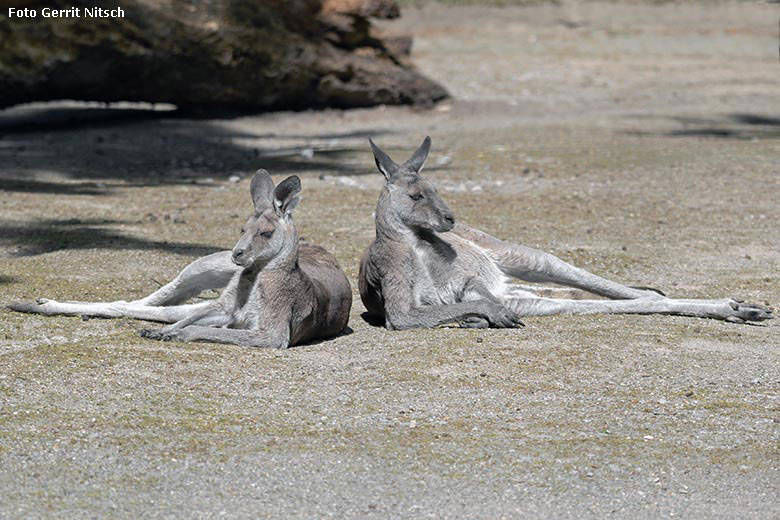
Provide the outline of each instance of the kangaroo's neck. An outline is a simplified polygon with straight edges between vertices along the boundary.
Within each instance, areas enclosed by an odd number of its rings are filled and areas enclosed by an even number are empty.
[[[292,272],[299,269],[298,261],[299,251],[299,241],[297,233],[293,225],[289,236],[279,253],[267,263],[263,270],[266,271],[277,271]]]
[[[416,241],[415,235],[415,231],[407,226],[402,221],[392,209],[391,204],[390,195],[385,187],[380,194],[379,200],[376,209],[375,214],[376,236],[378,241],[383,241],[404,242],[412,244]]]

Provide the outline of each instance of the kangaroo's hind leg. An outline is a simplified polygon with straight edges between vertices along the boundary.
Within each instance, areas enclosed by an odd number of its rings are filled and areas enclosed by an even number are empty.
[[[655,299],[644,298],[629,300],[574,300],[539,298],[508,298],[505,305],[521,316],[544,316],[564,314],[665,314],[717,319],[742,323],[747,321],[758,322],[773,318],[772,310],[767,307],[730,300],[679,300],[660,297]]]
[[[195,314],[200,315],[201,319],[208,317],[209,313],[205,312],[214,307],[214,302],[210,301],[192,304],[169,306],[151,306],[122,301],[101,303],[102,302],[60,302],[41,298],[34,303],[16,303],[9,306],[11,310],[22,312],[51,315],[85,316],[107,318],[117,318],[122,317],[167,323],[177,322]]]
[[[458,223],[452,232],[471,241],[488,252],[502,272],[508,275],[525,281],[539,283],[551,283],[572,287],[612,299],[629,299],[646,298],[657,299],[663,297],[658,290],[646,288],[634,288],[606,279],[570,264],[550,254],[532,248],[503,241],[483,232]]]
[[[231,261],[231,251],[220,251],[200,258],[194,261],[182,270],[173,280],[149,295],[132,303],[150,306],[166,306],[180,304],[206,290],[213,289],[221,289],[225,287],[233,276],[241,268]]]

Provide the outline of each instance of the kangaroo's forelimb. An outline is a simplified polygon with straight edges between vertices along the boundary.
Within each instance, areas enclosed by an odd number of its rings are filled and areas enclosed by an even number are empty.
[[[218,328],[195,325],[190,325],[179,329],[171,330],[162,329],[158,331],[145,330],[141,333],[144,337],[166,341],[203,341],[237,345],[246,347],[283,349],[288,347],[290,342],[289,329],[285,327],[275,331]]]
[[[457,322],[464,326],[468,326],[481,328],[489,325],[500,328],[510,328],[519,327],[524,325],[512,311],[508,312],[505,307],[487,300],[480,300],[443,305],[413,307],[404,312],[389,312],[387,318],[388,328],[399,330],[418,328],[430,328]]]

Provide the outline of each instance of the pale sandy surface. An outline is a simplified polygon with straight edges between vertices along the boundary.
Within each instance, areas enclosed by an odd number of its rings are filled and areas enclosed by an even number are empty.
[[[427,170],[461,220],[504,238],[549,250],[577,264],[626,283],[654,285],[677,297],[737,297],[776,305],[780,298],[780,68],[777,57],[777,7],[756,2],[649,6],[569,3],[560,6],[411,10],[388,30],[417,32],[414,60],[423,71],[447,85],[458,100],[427,113],[399,107],[197,120],[129,110],[42,107],[0,114],[0,304],[36,296],[86,300],[133,299],[151,291],[197,255],[232,246],[249,207],[248,176],[256,167],[303,176],[304,200],[295,217],[302,234],[334,252],[354,282],[358,258],[373,236],[372,212],[381,183],[364,140],[369,134],[401,160],[429,133],[435,145]],[[780,330],[777,325],[745,326],[679,317],[620,316],[531,318],[523,330],[472,331],[448,329],[391,333],[365,324],[357,297],[349,336],[281,352],[205,344],[157,343],[138,337],[141,321],[35,317],[0,310],[0,518],[80,517],[433,518],[659,518],[779,518],[780,505]],[[299,152],[313,148],[310,161]]]

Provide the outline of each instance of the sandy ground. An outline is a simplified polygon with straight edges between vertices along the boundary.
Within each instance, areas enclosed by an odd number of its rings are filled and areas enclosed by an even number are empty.
[[[624,283],[651,285],[679,297],[737,297],[773,305],[780,301],[780,111],[780,68],[777,57],[777,7],[755,2],[682,5],[575,4],[500,9],[427,7],[385,27],[418,34],[413,59],[424,72],[448,85],[456,100],[424,112],[406,108],[290,113],[219,119],[190,119],[173,112],[63,104],[21,108],[0,113],[0,304],[38,296],[80,300],[132,299],[149,293],[198,255],[233,246],[250,205],[247,178],[258,167],[303,177],[304,200],[295,217],[300,233],[334,252],[355,284],[358,257],[373,237],[372,211],[381,185],[365,140],[370,135],[401,160],[429,133],[435,142],[427,171],[460,219],[503,238],[529,244]],[[436,330],[392,332],[366,325],[357,293],[348,335],[283,352],[204,344],[157,343],[137,336],[144,322],[31,316],[0,310],[0,517],[487,518],[659,518],[780,518],[780,328],[661,316],[600,316],[527,319],[525,330]]]

